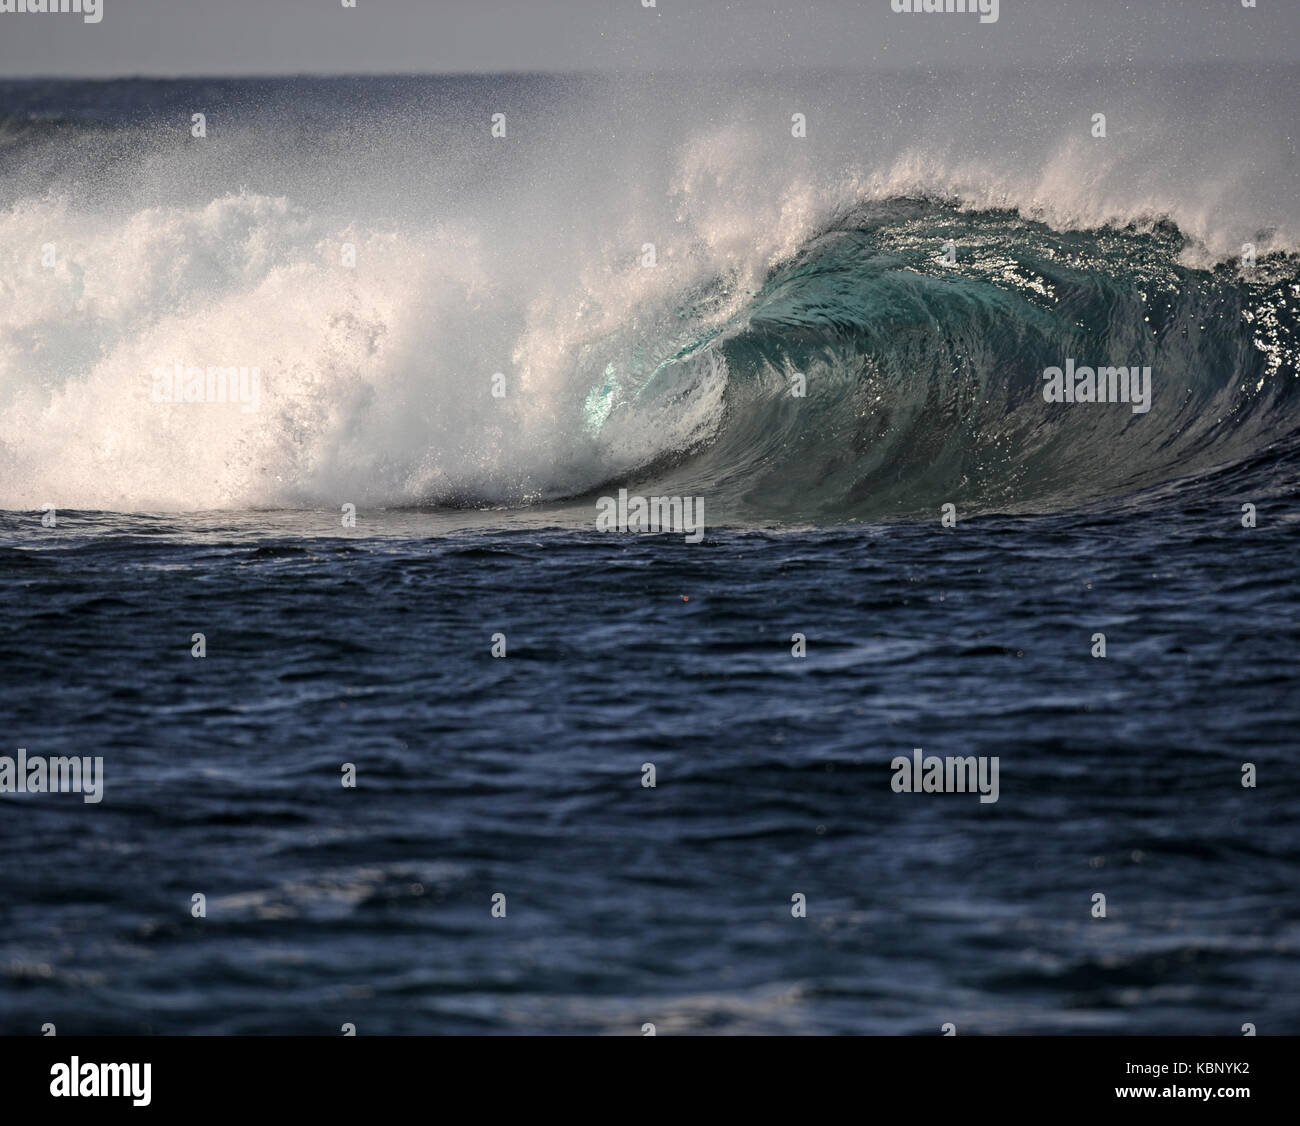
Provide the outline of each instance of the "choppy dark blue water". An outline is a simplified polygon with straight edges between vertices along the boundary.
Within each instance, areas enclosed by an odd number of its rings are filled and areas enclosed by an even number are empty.
[[[1205,494],[1057,518],[708,535],[703,543],[545,529],[448,531],[436,514],[377,514],[363,532],[329,532],[329,516],[162,519],[67,514],[56,531],[16,516],[4,520],[0,701],[8,742],[42,754],[103,754],[106,795],[98,806],[70,794],[3,798],[0,928],[4,1031],[165,1032],[428,1032],[724,1032],[934,1033],[947,1021],[963,1032],[1181,1032],[1294,1031],[1300,1018],[1295,729],[1300,716],[1294,493],[1262,506],[1260,527],[1243,530],[1235,510],[1241,482],[1226,480]],[[893,793],[889,761],[912,751],[1000,757],[1001,796]],[[1257,764],[1259,787],[1241,787],[1242,763]],[[1107,659],[1090,657],[1095,631],[1108,636]],[[191,918],[193,893],[207,896],[207,918]],[[1108,918],[1092,918],[1094,893],[1107,895]],[[191,657],[193,633],[206,634],[207,657]],[[793,894],[807,896],[807,918],[792,917]],[[807,635],[807,657],[792,657],[793,634]]]

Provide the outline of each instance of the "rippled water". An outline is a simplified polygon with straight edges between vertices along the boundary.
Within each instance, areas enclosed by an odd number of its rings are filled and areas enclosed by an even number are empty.
[[[474,515],[379,513],[340,533],[324,513],[162,518],[67,514],[53,530],[24,515],[3,522],[0,699],[8,743],[36,754],[103,754],[106,786],[99,806],[67,794],[0,798],[0,1024],[4,1031],[169,1032],[439,1032],[715,1031],[927,1033],[952,1020],[961,1032],[1063,1031],[1178,1032],[1294,1031],[1300,1018],[1295,729],[1300,713],[1293,491],[1262,502],[1260,528],[1242,529],[1233,503],[1241,487],[1280,489],[1288,459],[1137,502],[1063,516],[774,532],[716,530],[694,547],[675,537],[606,536],[568,526],[565,512],[535,515],[560,527],[473,528]],[[1000,756],[1001,798],[893,793],[889,761],[912,752]],[[1258,765],[1258,789],[1239,784],[1244,761]],[[1108,896],[1108,918],[1090,917],[1094,892]],[[1096,631],[1108,636],[1106,660],[1089,656]],[[207,896],[207,919],[191,918],[192,893]],[[341,786],[342,763],[356,764],[357,789]],[[791,657],[793,633],[807,635],[807,658]],[[207,657],[191,657],[193,633],[206,634]],[[807,918],[791,917],[793,894],[807,896]],[[506,635],[506,658],[491,656],[493,633]],[[640,785],[645,762],[656,765],[657,787]]]

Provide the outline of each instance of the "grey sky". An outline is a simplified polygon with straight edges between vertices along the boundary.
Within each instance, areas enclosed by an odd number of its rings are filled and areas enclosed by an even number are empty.
[[[0,78],[51,75],[84,77],[447,72],[754,68],[991,65],[1051,66],[1056,62],[1114,67],[1178,61],[1292,62],[1300,59],[1300,0],[1259,0],[1257,9],[1242,8],[1241,0],[1000,0],[998,23],[983,25],[971,14],[894,14],[888,0],[660,0],[649,10],[638,0],[357,0],[356,9],[344,9],[340,0],[103,0],[103,20],[89,26],[76,14],[0,13]]]

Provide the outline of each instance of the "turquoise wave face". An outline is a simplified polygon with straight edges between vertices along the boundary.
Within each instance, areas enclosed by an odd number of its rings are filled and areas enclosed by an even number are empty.
[[[726,392],[709,439],[645,470],[645,487],[712,494],[716,511],[781,520],[932,516],[946,502],[969,512],[1046,510],[1128,493],[1235,461],[1295,435],[1300,273],[1295,257],[1244,260],[1203,270],[1183,263],[1189,244],[1176,228],[1058,232],[1005,212],[972,213],[926,201],[896,200],[847,213],[770,276],[741,313],[654,363],[645,354],[610,366],[585,403],[588,428],[598,434],[675,398],[688,410],[703,359],[725,364]],[[1112,368],[1148,379],[1149,403],[1102,402],[1087,393],[1086,374]],[[1053,392],[1046,371],[1070,372],[1070,393]]]

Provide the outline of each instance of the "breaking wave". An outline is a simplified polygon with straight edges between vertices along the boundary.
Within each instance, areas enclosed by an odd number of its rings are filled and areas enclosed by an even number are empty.
[[[1222,76],[1214,160],[1184,164],[1188,139],[1177,90],[1154,86],[1142,111],[1160,130],[1098,143],[1062,106],[1055,128],[988,125],[1000,88],[920,121],[900,111],[906,96],[842,77],[807,90],[618,88],[589,79],[94,84],[109,119],[95,119],[82,84],[0,83],[0,320],[0,507],[160,510],[368,505],[519,506],[562,502],[618,483],[706,495],[716,519],[813,521],[929,514],[948,500],[975,511],[1039,511],[1133,491],[1257,455],[1294,438],[1300,266],[1293,152],[1262,124],[1232,117],[1257,105]],[[1151,408],[1043,402],[1043,371],[1066,363],[1151,367]],[[256,368],[258,403],[157,401],[157,370],[179,368]],[[789,107],[808,107],[809,137],[791,138]],[[191,136],[189,109],[207,106],[208,137]],[[856,103],[895,109],[847,127]],[[1278,99],[1295,101],[1292,70],[1278,77]],[[488,132],[498,107],[510,124],[504,139]],[[66,107],[54,122],[37,104]]]

